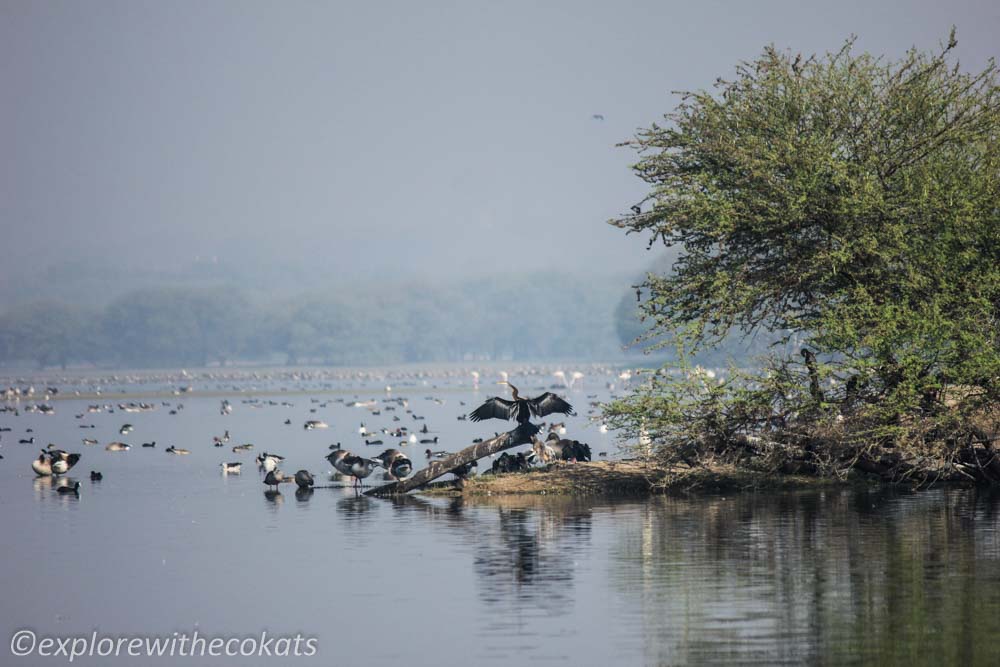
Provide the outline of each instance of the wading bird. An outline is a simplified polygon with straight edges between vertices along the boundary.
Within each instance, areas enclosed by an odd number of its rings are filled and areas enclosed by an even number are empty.
[[[264,484],[277,490],[279,484],[293,481],[293,477],[289,476],[278,470],[272,470],[268,472],[263,481]]]
[[[314,480],[311,474],[307,470],[303,469],[297,471],[294,476],[294,480],[299,489],[311,489],[314,484]]]
[[[336,450],[326,457],[336,469],[344,475],[354,478],[354,486],[357,487],[361,485],[361,479],[366,478],[371,474],[375,467],[379,466],[383,463],[378,459],[370,459],[354,455],[347,451],[343,450]]]
[[[576,414],[570,404],[550,391],[534,398],[525,398],[520,396],[517,388],[505,380],[497,383],[506,385],[512,390],[512,400],[507,400],[496,397],[489,398],[478,408],[469,414],[469,418],[475,422],[491,418],[509,420],[513,418],[521,425],[528,424],[532,416],[542,417],[556,412],[571,415]],[[538,433],[538,428],[534,427],[534,432]]]

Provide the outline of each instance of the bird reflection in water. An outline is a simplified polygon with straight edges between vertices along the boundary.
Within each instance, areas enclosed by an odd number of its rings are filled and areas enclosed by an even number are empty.
[[[314,489],[310,487],[298,487],[295,492],[295,497],[298,502],[307,502],[312,496],[314,492]]]
[[[372,510],[374,506],[373,501],[367,496],[358,494],[345,498],[337,502],[338,511],[347,519],[358,519]]]
[[[284,497],[281,492],[276,490],[269,489],[264,491],[264,496],[271,506],[272,505],[276,507],[281,505],[284,501]]]
[[[565,614],[574,595],[570,587],[578,552],[589,538],[591,527],[589,511],[580,512],[565,508],[544,509],[497,507],[498,524],[485,531],[480,530],[477,540],[474,568],[482,583],[481,594],[485,601],[492,603],[507,601],[519,605],[528,602],[554,615]]]

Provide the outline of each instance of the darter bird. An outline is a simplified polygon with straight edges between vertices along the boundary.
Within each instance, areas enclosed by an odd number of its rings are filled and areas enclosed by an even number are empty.
[[[491,397],[478,408],[468,415],[474,423],[485,419],[494,418],[507,420],[516,419],[519,425],[528,424],[532,416],[542,417],[556,412],[571,415],[576,414],[570,404],[550,391],[534,398],[525,398],[520,396],[517,388],[505,380],[497,383],[507,385],[512,390],[512,400],[507,400],[496,397]]]

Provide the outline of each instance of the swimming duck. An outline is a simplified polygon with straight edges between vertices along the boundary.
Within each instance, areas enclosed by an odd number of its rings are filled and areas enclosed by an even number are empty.
[[[167,453],[179,455],[184,455],[191,454],[189,450],[181,448],[176,448],[175,446],[171,446],[163,450]]]
[[[429,449],[426,449],[425,452],[427,459],[441,459],[446,458],[451,453],[443,450],[433,451]]]
[[[80,483],[76,481],[72,487],[68,486],[61,486],[57,488],[57,493],[65,495],[66,494],[70,494],[79,495]]]
[[[233,446],[232,451],[234,453],[238,453],[253,450],[253,444],[244,444],[242,445]]]
[[[32,461],[32,470],[39,476],[51,476],[52,474],[51,463],[47,460],[44,451],[38,458]]]
[[[438,436],[436,436],[430,439],[423,439],[419,440],[420,444],[437,444],[438,440]]]
[[[100,481],[103,479],[103,475],[101,472],[90,470],[90,481]]]
[[[89,438],[83,438],[83,444],[86,445],[97,445],[98,443],[99,442],[95,439]]]
[[[48,452],[48,461],[51,472],[50,474],[57,475],[61,475],[67,472],[77,463],[81,456],[75,453],[71,454],[61,449],[55,449]],[[42,457],[47,453],[43,450]],[[36,465],[33,464],[33,470]]]
[[[134,429],[133,425],[127,423],[120,427],[119,432],[121,435],[125,435],[129,433]]]
[[[242,462],[230,462],[228,463],[221,463],[220,465],[224,474],[230,474],[228,473],[239,474],[241,471]]]
[[[127,451],[132,447],[125,443],[119,442],[113,442],[108,444],[105,448],[106,451],[117,452],[123,451]]]
[[[29,437],[31,438],[25,439],[21,439],[19,440],[19,444],[34,444],[34,440],[35,440],[34,436]]]
[[[142,443],[141,447],[146,448],[155,448],[156,444],[156,441],[151,441],[153,442]]]

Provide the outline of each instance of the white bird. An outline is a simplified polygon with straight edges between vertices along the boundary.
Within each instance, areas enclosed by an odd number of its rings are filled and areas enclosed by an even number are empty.
[[[269,454],[266,452],[262,452],[256,459],[259,466],[263,468],[265,472],[271,472],[275,470],[285,458],[279,455]]]

